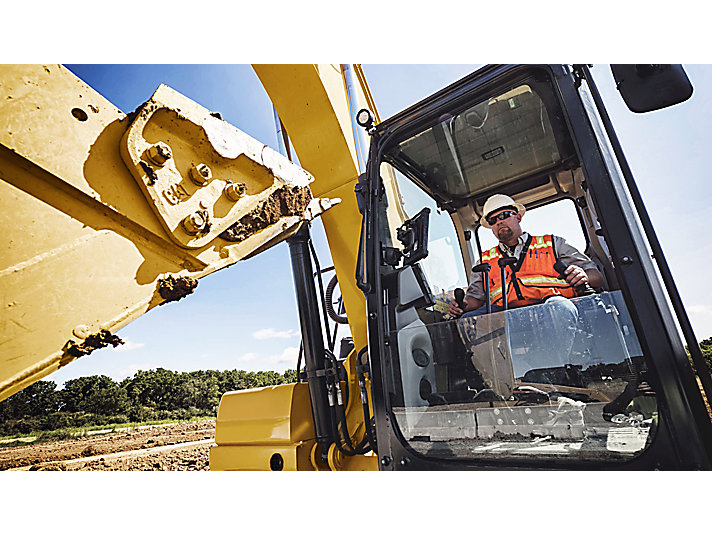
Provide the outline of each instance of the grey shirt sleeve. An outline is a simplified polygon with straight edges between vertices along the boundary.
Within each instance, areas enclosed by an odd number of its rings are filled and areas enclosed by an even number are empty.
[[[476,272],[470,272],[470,283],[466,292],[466,296],[482,301],[484,301],[484,295],[485,297],[483,282],[483,274]],[[481,262],[478,258],[474,264],[478,266]]]
[[[557,236],[553,236],[554,244],[558,259],[569,265],[574,265],[580,267],[585,270],[590,269],[597,269],[596,264],[587,256],[568,243],[564,238]]]

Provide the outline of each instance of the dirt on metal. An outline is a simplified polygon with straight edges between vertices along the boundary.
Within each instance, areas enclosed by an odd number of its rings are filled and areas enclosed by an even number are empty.
[[[143,169],[147,176],[148,185],[153,185],[158,181],[158,176],[154,169],[144,161],[140,161],[139,163],[142,169]]]
[[[193,293],[198,284],[198,280],[187,276],[176,276],[170,275],[165,278],[158,280],[158,292],[163,299],[167,302],[179,300],[189,294]]]
[[[279,218],[298,215],[303,215],[312,197],[310,188],[296,186],[278,189],[262,203],[243,217],[237,222],[221,233],[219,237],[231,242],[240,242],[257,232],[277,222]]]
[[[81,343],[76,343],[75,341],[71,340],[66,344],[65,349],[66,354],[72,357],[77,358],[89,354],[98,348],[102,348],[112,344],[113,348],[125,343],[122,339],[106,330],[102,330],[97,333],[90,335]]]
[[[140,428],[134,430],[96,435],[67,440],[8,448],[0,448],[0,470],[108,471],[208,471],[209,452],[215,433],[215,420],[208,420]]]

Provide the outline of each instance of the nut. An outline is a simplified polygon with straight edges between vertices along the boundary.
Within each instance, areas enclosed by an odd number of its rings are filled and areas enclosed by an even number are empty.
[[[172,157],[172,153],[170,147],[166,144],[162,142],[158,142],[147,149],[147,156],[149,160],[153,163],[158,166],[162,166]]]
[[[225,186],[224,193],[227,198],[232,201],[236,201],[240,199],[244,195],[246,191],[246,183],[234,183],[230,182]]]
[[[196,235],[203,230],[206,226],[208,222],[207,215],[202,212],[197,211],[185,217],[182,222],[182,226],[187,233],[191,235]]]
[[[191,179],[196,185],[203,186],[207,185],[208,181],[212,178],[212,174],[210,168],[206,164],[200,163],[201,164],[194,165],[190,168],[189,175]]]

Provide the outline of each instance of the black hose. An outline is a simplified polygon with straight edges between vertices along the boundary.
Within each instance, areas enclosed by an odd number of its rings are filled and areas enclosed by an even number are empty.
[[[330,382],[332,413],[331,421],[332,431],[335,438],[335,444],[338,450],[345,455],[350,456],[354,456],[358,454],[365,454],[371,450],[369,443],[370,438],[367,434],[354,448],[347,425],[344,404],[338,402],[338,393],[340,390],[340,382],[338,374],[338,368],[339,362],[331,351],[326,351],[327,360],[330,361],[333,370],[328,379]],[[346,382],[348,392],[348,379]]]
[[[325,307],[329,317],[337,323],[342,325],[348,324],[348,320],[347,316],[343,315],[339,315],[333,308],[333,304],[332,299],[334,290],[338,282],[337,276],[335,274],[329,282],[326,289],[325,294]]]
[[[338,394],[340,391],[340,383],[338,369],[338,362],[333,352],[327,350],[327,356],[331,362],[334,372],[331,379],[334,381],[335,395],[337,397],[335,402],[338,421],[341,425],[341,437],[343,437],[345,444],[353,451],[353,446],[345,419],[345,411],[343,402],[343,398],[340,403],[338,399]],[[348,390],[348,380],[346,380],[347,388]]]
[[[329,399],[330,411],[330,421],[334,443],[339,451],[343,454],[349,456],[356,455],[352,448],[346,449],[341,442],[341,435],[338,428],[337,417],[337,407],[338,403],[336,389],[338,387],[338,372],[337,368],[334,364],[335,357],[332,359],[333,353],[327,349],[326,354],[327,358],[327,368],[331,367],[333,372],[326,375],[327,387]]]
[[[315,264],[316,270],[317,275],[316,276],[319,287],[319,291],[323,302],[325,297],[324,292],[323,284],[321,274],[321,270],[317,255],[311,239],[309,239],[308,244]],[[329,330],[329,326],[327,314],[327,310],[322,310],[323,316],[323,327],[328,335]],[[333,350],[334,348],[327,334],[327,339],[330,344],[329,350]],[[324,305],[323,308],[327,308]]]
[[[301,362],[303,354],[303,340],[300,340],[300,346],[298,356],[297,366],[296,371],[297,379],[297,383],[301,383],[300,372]]]
[[[365,372],[361,371],[366,367],[361,363],[362,355],[367,352],[368,348],[364,347],[359,352],[357,356],[357,373],[362,395],[362,407],[364,419],[364,423],[366,427],[366,436],[369,441],[370,449],[376,451],[376,442],[372,427],[365,380]]]

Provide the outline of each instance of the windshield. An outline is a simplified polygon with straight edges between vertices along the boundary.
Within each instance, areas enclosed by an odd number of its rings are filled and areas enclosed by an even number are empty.
[[[415,131],[403,129],[384,142],[383,162],[395,167],[411,218],[426,205],[432,212],[428,257],[404,266],[390,264],[382,272],[386,328],[386,378],[395,429],[412,453],[435,459],[502,462],[506,465],[541,462],[588,464],[630,461],[644,452],[653,439],[658,423],[658,397],[649,383],[648,366],[621,291],[615,290],[570,298],[556,293],[531,299],[526,306],[488,313],[486,306],[470,309],[470,316],[448,317],[448,304],[457,290],[469,287],[459,266],[478,263],[471,241],[479,241],[474,201],[493,192],[513,191],[541,202],[540,178],[572,165],[575,151],[551,83],[532,69],[497,93],[460,104],[467,95],[448,101],[449,111]],[[565,225],[560,234],[575,240],[578,225],[582,252],[587,244],[574,202],[550,204],[543,230],[537,230],[536,212],[545,210],[532,206],[526,214],[539,238],[557,231],[555,222]],[[536,248],[528,253],[541,273],[532,271],[516,283],[550,287],[552,278],[538,256],[550,252]],[[498,285],[492,280],[483,278],[483,289]],[[551,263],[559,259],[552,243]],[[413,184],[417,185],[422,196],[412,195]],[[451,218],[446,211],[458,208]],[[521,255],[519,270],[527,259]],[[554,193],[564,199],[563,189]]]
[[[560,164],[572,151],[569,143],[556,141],[567,137],[558,133],[565,129],[559,105],[554,101],[546,102],[539,94],[550,95],[551,91],[547,83],[532,80],[517,84],[509,90],[470,106],[456,114],[445,113],[431,126],[399,143],[385,155],[385,159],[409,177],[446,198],[464,197],[511,182],[520,177],[550,170]]]
[[[391,339],[396,339],[398,360],[394,414],[402,435],[414,451],[428,457],[462,459],[523,458],[592,461],[622,461],[631,459],[643,451],[650,440],[657,423],[657,406],[655,393],[646,381],[646,369],[641,350],[620,291],[570,299],[555,305],[547,303],[476,317],[437,321],[437,311],[422,310],[413,322],[391,332]]]

